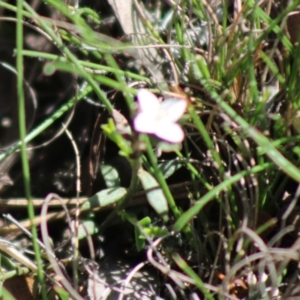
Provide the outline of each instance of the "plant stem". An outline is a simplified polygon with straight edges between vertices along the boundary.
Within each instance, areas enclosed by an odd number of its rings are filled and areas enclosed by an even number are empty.
[[[18,98],[19,128],[21,144],[21,153],[23,173],[24,186],[25,190],[25,195],[29,202],[28,205],[28,214],[32,223],[35,218],[34,209],[32,201],[31,191],[30,184],[30,177],[29,164],[27,155],[26,144],[25,137],[26,139],[26,131],[25,108],[24,90],[23,88],[24,84],[23,71],[23,58],[22,54],[23,44],[23,25],[22,21],[23,17],[23,0],[17,0],[17,13],[16,36],[17,54],[16,58],[17,72],[17,92]],[[32,237],[32,241],[36,260],[38,268],[37,272],[39,281],[41,288],[42,299],[47,300],[47,296],[42,263],[39,246],[37,242],[38,238],[36,226],[31,226]]]

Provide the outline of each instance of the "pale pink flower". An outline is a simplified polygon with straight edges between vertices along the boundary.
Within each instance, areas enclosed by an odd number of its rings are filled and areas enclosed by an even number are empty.
[[[157,97],[146,89],[139,89],[137,96],[139,106],[139,110],[133,121],[134,129],[138,132],[143,133],[152,134],[161,139],[167,142],[172,143],[181,143],[184,138],[184,131],[177,122],[181,118],[185,111],[187,106],[187,101],[184,99],[179,99],[171,98],[164,101],[160,102]]]

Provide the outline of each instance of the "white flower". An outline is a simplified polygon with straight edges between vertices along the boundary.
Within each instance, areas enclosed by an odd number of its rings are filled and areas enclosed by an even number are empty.
[[[139,110],[136,116],[133,121],[134,129],[138,132],[152,134],[161,139],[167,142],[172,143],[181,143],[184,138],[184,132],[180,126],[177,122],[185,112],[187,105],[187,101],[184,99],[179,99],[171,98],[164,101],[160,102],[157,97],[146,89],[140,89],[138,92],[137,97],[139,105]]]

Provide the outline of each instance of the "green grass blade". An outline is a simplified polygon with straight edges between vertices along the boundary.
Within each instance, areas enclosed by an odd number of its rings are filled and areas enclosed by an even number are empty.
[[[25,140],[26,136],[25,104],[24,91],[23,59],[22,53],[23,45],[23,22],[22,24],[23,16],[22,10],[23,6],[23,0],[17,0],[17,16],[16,37],[17,53],[16,58],[17,80],[18,109],[19,123],[19,128],[21,144],[21,156],[22,160],[23,176],[25,191],[25,195],[28,201],[28,213],[29,219],[33,222],[35,217],[33,203],[32,203],[30,174],[26,146],[27,145]],[[32,226],[31,229],[32,236],[32,240],[35,256],[38,268],[37,273],[39,281],[41,288],[42,299],[46,300],[47,296],[42,264],[40,250],[39,246],[37,242],[38,238],[37,230],[36,226]]]

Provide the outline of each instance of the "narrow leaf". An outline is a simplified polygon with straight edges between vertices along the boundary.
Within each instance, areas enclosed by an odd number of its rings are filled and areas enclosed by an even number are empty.
[[[117,169],[110,165],[103,164],[102,166],[101,164],[100,170],[105,181],[107,187],[110,188],[115,188],[120,186],[120,178]]]
[[[159,168],[163,174],[164,178],[166,179],[173,175],[175,172],[181,168],[183,164],[181,161],[175,160],[169,160],[171,161],[166,161],[160,164],[159,167]]]
[[[80,240],[86,237],[86,236],[96,234],[98,231],[98,226],[96,226],[95,222],[91,220],[86,220],[82,222],[84,223],[79,224],[78,231],[78,239]]]
[[[103,207],[114,204],[121,200],[125,195],[128,191],[124,188],[120,187],[116,188],[109,188],[101,191],[97,193],[86,201],[87,202],[84,202],[81,208],[83,210],[89,210],[100,207]]]
[[[146,244],[145,239],[141,237],[141,234],[139,229],[135,227],[134,231],[135,239],[135,243],[137,251],[139,252],[144,249]]]
[[[142,169],[141,168],[138,172],[138,176],[144,189],[146,192],[147,198],[149,203],[158,214],[166,221],[168,220],[168,206],[166,198],[158,183],[153,176],[149,174],[149,173]]]

